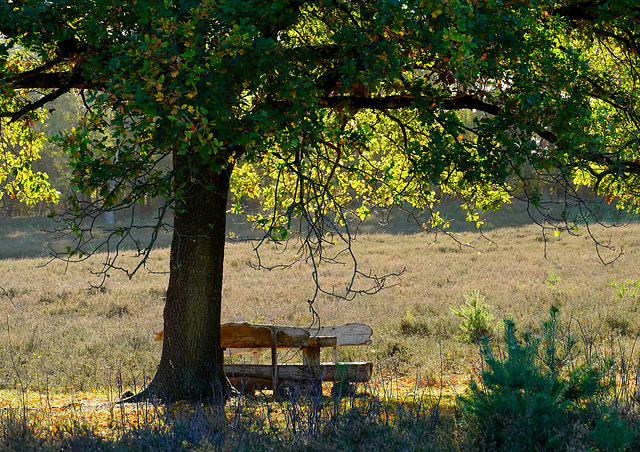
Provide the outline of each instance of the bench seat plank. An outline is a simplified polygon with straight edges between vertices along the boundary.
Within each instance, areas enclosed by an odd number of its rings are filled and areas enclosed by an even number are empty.
[[[327,363],[316,366],[309,366],[301,364],[278,365],[278,382],[289,381],[333,381],[356,382],[368,382],[371,378],[374,364],[370,362],[350,362],[348,363]],[[238,364],[224,364],[225,373],[235,386],[249,383],[253,386],[256,382],[264,389],[273,389],[272,376],[272,369],[270,365]]]

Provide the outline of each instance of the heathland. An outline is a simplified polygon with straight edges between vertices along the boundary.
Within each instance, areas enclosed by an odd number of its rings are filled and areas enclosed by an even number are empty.
[[[462,326],[482,326],[496,343],[504,330],[503,319],[512,319],[519,331],[542,335],[552,306],[558,308],[563,335],[572,334],[576,339],[576,356],[601,351],[600,356],[612,356],[627,366],[637,361],[634,345],[640,331],[640,225],[633,223],[622,228],[596,226],[543,236],[539,225],[492,229],[483,235],[472,232],[451,234],[395,234],[362,232],[352,245],[361,272],[387,276],[387,288],[375,294],[349,300],[326,296],[318,297],[312,307],[323,324],[362,322],[373,326],[373,345],[341,350],[340,360],[373,360],[378,385],[396,381],[398,393],[431,409],[442,406],[440,388],[462,392],[469,380],[478,379],[486,366],[477,344],[466,343]],[[50,400],[88,400],[109,403],[125,390],[139,390],[154,373],[161,351],[161,343],[153,341],[152,328],[162,323],[163,300],[168,278],[168,250],[155,249],[147,266],[131,279],[115,270],[103,281],[99,275],[105,255],[98,254],[81,263],[67,264],[38,255],[45,245],[34,220],[5,220],[2,225],[0,272],[0,311],[4,314],[0,336],[0,396],[5,407],[0,415],[4,445],[12,448],[22,434],[33,447],[58,447],[65,441],[88,441],[93,448],[116,447],[134,430],[139,437],[145,422],[125,420],[116,428],[118,417],[110,406],[113,431],[104,435],[121,442],[110,443],[99,435],[97,424],[77,412],[65,432],[51,416],[53,409],[71,405]],[[303,264],[269,270],[255,270],[254,241],[229,241],[226,252],[223,320],[307,326],[313,320],[307,300],[313,295],[312,268]],[[455,430],[460,420],[455,398],[444,404],[446,415],[429,415],[422,425],[420,413],[409,416],[417,430],[441,439],[429,445],[416,439],[407,448],[462,449],[476,440]],[[346,264],[325,265],[318,270],[321,282],[339,291],[349,283],[351,268]],[[287,247],[266,246],[260,253],[264,264],[286,262],[295,249],[292,243]],[[259,448],[274,448],[266,426],[246,428]],[[206,435],[195,438],[183,432],[192,443],[184,448],[206,448],[203,437],[213,449],[226,447]],[[334,444],[329,433],[308,420],[306,435],[323,434],[327,444]],[[262,419],[275,432],[295,422],[285,414],[292,408],[279,408],[284,415],[280,427]],[[122,265],[135,263],[135,251],[123,251],[119,258]],[[235,427],[249,423],[249,418],[239,421],[227,412],[225,419],[233,418]],[[388,417],[380,417],[372,424],[390,426]],[[372,385],[367,397],[380,399]],[[47,433],[36,426],[46,421]],[[464,311],[462,317],[453,313],[452,308]],[[475,317],[469,303],[476,300]],[[187,441],[174,431],[172,438]],[[204,414],[200,421],[214,422]],[[342,433],[353,435],[354,426]],[[633,377],[629,366],[625,380]],[[28,404],[39,400],[39,409]]]

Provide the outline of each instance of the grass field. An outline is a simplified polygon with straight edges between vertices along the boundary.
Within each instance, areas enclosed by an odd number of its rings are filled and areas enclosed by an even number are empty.
[[[368,389],[370,395],[336,407],[328,402],[317,413],[308,405],[303,412],[307,438],[320,436],[340,451],[340,434],[351,435],[359,422],[382,429],[379,440],[429,433],[436,443],[413,442],[414,448],[463,450],[466,436],[459,429],[454,398],[442,405],[440,387],[459,392],[483,365],[476,345],[460,343],[460,320],[450,308],[460,308],[471,291],[478,289],[495,320],[489,321],[490,332],[499,331],[503,318],[512,317],[519,330],[538,332],[552,305],[559,307],[561,320],[576,333],[581,346],[623,355],[627,363],[636,359],[634,346],[640,327],[640,225],[633,224],[623,228],[594,228],[593,234],[603,243],[611,243],[615,251],[599,250],[603,259],[616,261],[606,266],[599,259],[594,242],[584,230],[578,236],[552,235],[545,244],[537,226],[494,229],[483,238],[468,233],[456,237],[459,241],[472,243],[474,247],[462,247],[446,236],[419,235],[361,234],[354,246],[360,270],[380,275],[403,271],[400,276],[388,279],[389,289],[350,301],[322,296],[313,305],[324,324],[363,322],[374,327],[372,346],[341,350],[340,360],[372,360],[376,365],[376,379]],[[88,288],[100,280],[90,272],[100,269],[102,255],[72,266],[41,257],[1,259],[0,263],[0,311],[4,314],[0,335],[0,403],[0,435],[10,449],[17,433],[31,431],[33,447],[60,447],[60,441],[89,441],[92,448],[113,447],[112,439],[137,444],[132,436],[145,436],[145,441],[195,441],[188,428],[204,429],[208,421],[219,427],[221,413],[190,407],[191,428],[162,410],[163,427],[159,428],[158,407],[145,407],[154,420],[147,423],[136,410],[136,422],[109,404],[124,390],[143,387],[159,360],[161,344],[153,341],[152,328],[161,323],[167,279],[168,250],[155,250],[147,270],[131,279],[115,271],[98,290]],[[312,295],[311,268],[301,264],[284,270],[256,271],[246,263],[254,258],[251,242],[228,243],[224,287],[223,320],[305,325],[312,321],[307,301]],[[223,419],[235,421],[236,433],[258,448],[283,447],[266,433],[292,426],[291,405],[265,407],[270,398],[238,402],[249,416],[240,421],[237,408],[228,407]],[[3,256],[18,256],[20,246],[39,246],[36,232],[26,234],[7,226],[3,240]],[[340,290],[350,279],[349,265],[333,265],[320,268],[321,281]],[[203,434],[188,448],[225,448],[228,443]],[[338,423],[313,427],[312,416],[334,419],[338,410],[350,413]],[[280,262],[287,254],[274,248],[262,251],[265,261]],[[246,430],[239,428],[251,419],[269,425]],[[269,409],[282,413],[281,424],[270,424]],[[87,407],[104,406],[94,421]],[[443,406],[448,414],[437,417],[429,408]],[[300,450],[301,442],[289,441],[290,450]],[[124,254],[123,263],[134,264],[135,258]],[[178,426],[188,432],[175,433]]]

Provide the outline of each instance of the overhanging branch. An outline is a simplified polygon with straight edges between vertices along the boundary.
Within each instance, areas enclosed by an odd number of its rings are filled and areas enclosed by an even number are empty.
[[[9,79],[11,83],[15,86],[17,82],[23,79],[28,79],[33,77],[39,74],[45,73],[50,70],[58,64],[62,63],[62,58],[57,57],[33,69],[17,74],[13,76]]]
[[[554,9],[551,13],[556,14],[577,24],[585,22],[594,24],[598,22],[601,17],[601,10],[608,6],[606,2],[588,0],[590,1],[579,2]],[[616,40],[629,49],[640,50],[635,40],[635,37],[631,34],[621,35],[605,29],[601,27],[594,27],[593,30],[596,35]],[[640,8],[636,7],[627,9],[629,19],[640,14]]]
[[[325,106],[331,108],[342,106],[358,109],[387,110],[406,108],[411,107],[420,100],[412,96],[395,95],[397,96],[372,97],[350,96],[326,96],[321,98],[321,103]],[[450,98],[446,98],[434,102],[434,107],[439,107],[445,110],[457,110],[470,109],[483,112],[492,115],[498,115],[502,113],[502,108],[497,105],[491,104],[471,95],[463,95]],[[556,143],[558,139],[556,134],[546,130],[541,130],[536,132],[539,137],[551,143]]]
[[[330,108],[334,108],[342,105],[357,109],[387,110],[405,108],[411,107],[421,100],[412,96],[396,95],[394,96],[371,97],[353,96],[325,96],[320,98],[322,105]],[[446,110],[475,109],[489,114],[496,115],[501,112],[501,107],[487,103],[471,95],[465,95],[436,101],[434,105]]]
[[[55,100],[70,91],[74,87],[69,84],[64,85],[58,89],[56,89],[37,100],[29,103],[17,111],[5,113],[0,113],[0,117],[6,117],[10,118],[10,122],[14,122],[26,114],[45,106],[46,104]]]
[[[55,100],[73,89],[82,89],[91,88],[92,84],[76,72],[72,71],[58,72],[44,72],[59,63],[61,59],[54,59],[32,70],[17,74],[10,78],[9,82],[14,89],[51,89],[52,91],[35,101],[29,103],[18,110],[10,112],[0,113],[0,117],[10,118],[10,122],[14,122],[26,114],[43,107],[48,103]]]
[[[9,80],[13,88],[19,89],[24,88],[31,89],[56,89],[64,87],[69,87],[69,89],[90,89],[95,87],[93,83],[87,80],[75,71],[55,72],[40,72],[40,70],[34,70],[13,76]]]

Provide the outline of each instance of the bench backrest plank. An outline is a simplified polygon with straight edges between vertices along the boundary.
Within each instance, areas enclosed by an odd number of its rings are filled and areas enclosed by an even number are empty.
[[[221,340],[221,344],[222,348],[229,348],[233,347],[242,348],[267,348],[271,347],[272,337],[272,329],[261,325],[253,325],[246,323],[240,323],[236,324],[224,324],[220,326]]]
[[[271,347],[272,331],[275,332],[276,342],[276,346],[283,347],[293,347],[304,342],[309,337],[309,333],[306,328],[272,325],[268,325],[230,322],[221,325],[221,346],[224,348],[267,348]]]
[[[306,328],[275,325],[270,325],[230,322],[221,325],[221,347],[231,350],[232,355],[267,349],[271,347],[271,332],[275,330],[277,342],[276,347],[295,347],[304,344],[306,340],[321,336],[329,336],[336,337],[336,346],[355,346],[371,344],[372,328],[368,325],[360,323],[352,323],[334,326],[326,326],[310,330]],[[152,329],[156,336],[155,341],[163,341],[163,324]]]
[[[273,328],[276,332],[278,345],[282,345],[294,347],[305,341],[310,336],[309,332],[306,328],[275,325],[269,327]]]
[[[360,323],[350,323],[336,326],[325,326],[315,330],[310,331],[312,337],[315,336],[335,336],[337,339],[337,346],[354,346],[367,345],[371,344],[371,337],[373,333],[372,328],[368,325]]]

